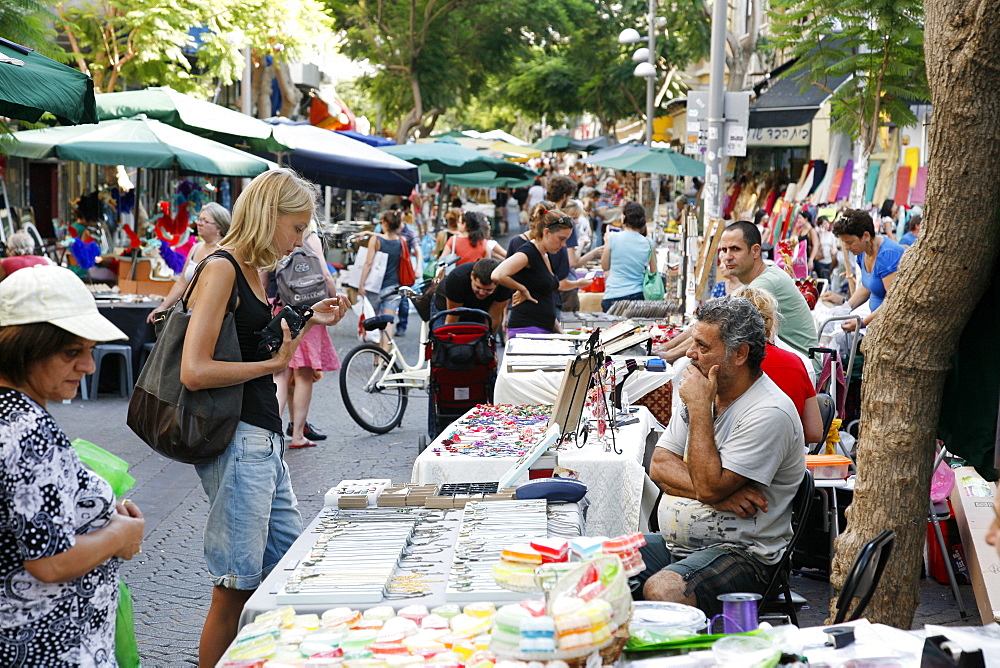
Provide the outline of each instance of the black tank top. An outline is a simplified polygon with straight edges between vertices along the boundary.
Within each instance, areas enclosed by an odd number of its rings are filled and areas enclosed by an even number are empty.
[[[236,283],[238,302],[235,312],[235,324],[243,361],[264,361],[272,358],[269,353],[262,353],[259,348],[260,336],[254,333],[264,329],[272,318],[270,307],[259,299],[248,283],[238,263],[227,251],[219,250],[214,254],[228,259],[233,265],[236,272]],[[241,421],[280,434],[282,425],[276,397],[276,388],[272,375],[268,374],[250,380],[244,383]]]
[[[526,254],[530,264],[512,276],[514,280],[525,286],[537,303],[526,300],[511,309],[507,327],[518,328],[537,326],[552,332],[555,328],[556,314],[555,294],[558,288],[559,279],[549,271],[540,252],[532,242],[526,242],[520,246],[516,252]]]

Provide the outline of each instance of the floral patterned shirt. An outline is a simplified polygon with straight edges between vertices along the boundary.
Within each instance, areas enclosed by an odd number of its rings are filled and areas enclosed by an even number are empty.
[[[73,581],[61,583],[43,583],[28,573],[22,562],[56,555],[75,546],[75,537],[106,527],[116,506],[110,484],[86,469],[51,415],[32,399],[15,390],[0,387],[0,666],[82,666],[102,668],[115,667],[114,642],[120,559],[113,558]]]

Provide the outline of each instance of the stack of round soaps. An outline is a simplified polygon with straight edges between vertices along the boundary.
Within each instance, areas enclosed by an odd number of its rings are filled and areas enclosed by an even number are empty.
[[[602,552],[607,555],[615,555],[620,559],[624,567],[626,576],[631,577],[641,573],[645,567],[639,548],[646,544],[642,533],[637,532],[604,541],[601,548]]]
[[[612,607],[608,602],[598,598],[586,601],[578,597],[564,597],[553,603],[552,615],[545,614],[544,603],[529,601],[501,607],[495,615],[490,647],[499,655],[528,655],[539,660],[546,655],[564,654],[579,655],[602,648],[609,642],[615,630],[612,623]]]
[[[369,668],[399,666],[432,666],[436,668],[492,668],[495,658],[489,647],[488,635],[495,609],[492,603],[471,603],[462,610],[453,604],[439,606],[431,610],[422,605],[412,605],[395,612],[391,607],[381,606],[362,612],[345,607],[328,610],[322,615],[296,615],[291,606],[259,615],[254,622],[241,630],[227,657],[220,665],[224,668],[330,668],[334,666],[346,668]]]
[[[612,605],[599,597],[585,602],[582,598],[569,596],[557,599],[553,604],[553,614],[557,640],[559,650],[565,652],[574,652],[584,649],[596,649],[604,646],[610,639],[615,630],[611,625]]]
[[[537,567],[543,564],[568,562],[570,551],[568,542],[562,539],[548,538],[537,538],[528,543],[512,545],[502,550],[500,562],[492,568],[494,579],[500,586],[516,591],[529,592],[538,591],[535,575]]]

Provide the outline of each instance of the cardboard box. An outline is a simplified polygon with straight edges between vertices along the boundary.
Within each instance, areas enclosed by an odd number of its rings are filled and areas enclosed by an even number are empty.
[[[951,494],[951,500],[966,556],[976,602],[983,625],[1000,620],[1000,559],[996,547],[987,544],[985,538],[995,515],[993,500],[995,486],[981,477],[972,466],[955,469],[956,485]]]
[[[142,257],[137,259],[135,275],[133,280],[132,273],[133,263],[131,257],[119,257],[118,284],[121,293],[130,294],[155,294],[164,296],[168,295],[174,284],[174,279],[161,279],[153,278],[150,273],[151,267],[151,259]]]

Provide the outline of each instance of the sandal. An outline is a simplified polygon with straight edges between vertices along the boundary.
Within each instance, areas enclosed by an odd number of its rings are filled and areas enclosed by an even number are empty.
[[[317,443],[307,440],[302,443],[298,444],[290,443],[288,447],[292,449],[299,449],[303,448],[316,447]]]

